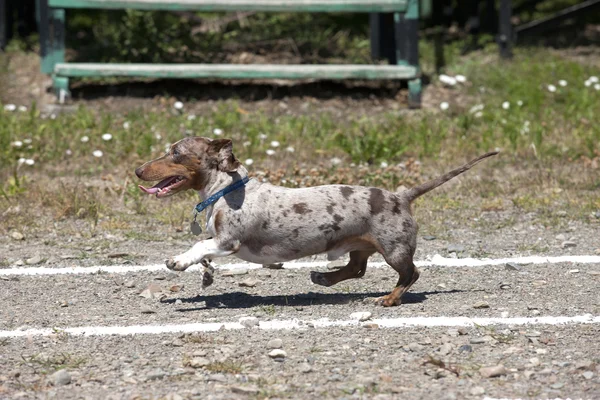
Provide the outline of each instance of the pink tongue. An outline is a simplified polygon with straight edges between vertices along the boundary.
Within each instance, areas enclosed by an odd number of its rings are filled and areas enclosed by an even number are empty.
[[[149,188],[145,188],[144,186],[140,185],[138,185],[139,188],[146,193],[150,194],[154,194],[158,192],[159,188],[155,187]]]

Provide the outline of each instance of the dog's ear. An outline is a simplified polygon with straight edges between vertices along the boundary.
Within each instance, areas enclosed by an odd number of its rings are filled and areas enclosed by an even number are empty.
[[[227,172],[235,172],[239,168],[241,164],[234,155],[232,151],[232,141],[229,139],[216,139],[209,143],[209,153],[215,156],[217,160],[217,166],[220,171]]]

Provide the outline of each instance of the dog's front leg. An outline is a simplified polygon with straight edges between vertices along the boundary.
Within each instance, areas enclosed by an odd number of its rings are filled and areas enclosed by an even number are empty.
[[[220,248],[214,239],[208,239],[203,241],[196,243],[191,249],[184,253],[174,257],[166,261],[166,266],[170,269],[176,271],[183,271],[190,266],[201,262],[206,259],[210,259],[216,257],[224,257],[233,254],[236,250],[227,250]]]

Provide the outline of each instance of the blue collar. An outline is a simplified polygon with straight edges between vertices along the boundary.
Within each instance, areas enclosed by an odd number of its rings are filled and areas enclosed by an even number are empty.
[[[242,179],[234,183],[219,191],[205,200],[196,205],[195,210],[198,213],[202,212],[202,211],[225,195],[240,188],[241,187],[246,185],[250,179],[247,176]]]

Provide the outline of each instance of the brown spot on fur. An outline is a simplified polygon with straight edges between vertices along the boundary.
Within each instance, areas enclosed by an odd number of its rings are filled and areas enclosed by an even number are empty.
[[[267,230],[268,228],[269,223],[267,219],[266,221],[263,222],[262,227],[263,230]]]
[[[402,223],[403,228],[402,231],[406,233],[407,232],[412,229],[412,225],[409,220],[405,219]]]
[[[222,210],[218,210],[215,216],[214,222],[215,232],[216,235],[219,235],[219,231],[220,232],[224,222],[223,221],[223,214]]]
[[[345,219],[341,216],[337,214],[335,215],[334,216],[334,221],[337,223],[339,223]]]
[[[335,204],[331,203],[333,204],[329,204],[326,208],[327,212],[331,215],[333,214],[334,210],[334,208]]]
[[[256,255],[260,255],[262,254],[262,250],[265,245],[264,243],[260,242],[257,238],[253,237],[246,240],[245,240],[243,244],[247,247],[250,252]]]
[[[301,214],[302,215],[310,212],[313,210],[308,209],[307,204],[305,203],[298,203],[293,205],[293,209],[297,214]]]
[[[343,186],[340,190],[343,196],[346,200],[348,200],[350,196],[354,193],[354,189],[352,187],[348,186]]]
[[[370,207],[370,211],[372,215],[376,215],[383,211],[385,203],[385,198],[381,189],[373,188],[369,189],[370,193],[369,201],[368,202]]]
[[[299,228],[295,228],[292,232],[293,233],[293,237],[296,238],[299,236]]]
[[[393,210],[392,210],[394,214],[400,214],[401,212],[401,203],[398,197],[399,196],[393,196],[393,201],[394,205]]]

